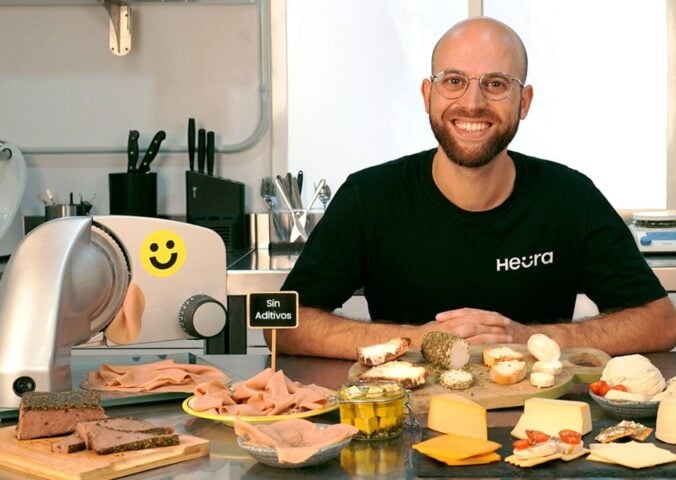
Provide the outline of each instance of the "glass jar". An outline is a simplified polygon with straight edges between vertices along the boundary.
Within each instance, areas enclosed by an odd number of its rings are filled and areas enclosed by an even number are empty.
[[[377,440],[397,437],[403,430],[408,403],[407,391],[398,382],[390,381],[356,381],[342,386],[337,393],[340,411],[341,423],[355,426],[360,431],[352,438],[364,440]]]

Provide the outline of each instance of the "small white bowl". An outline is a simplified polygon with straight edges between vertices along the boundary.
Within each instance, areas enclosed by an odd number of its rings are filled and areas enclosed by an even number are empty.
[[[595,402],[605,410],[617,417],[624,419],[656,418],[659,400],[642,402],[617,400],[611,400],[596,394],[590,391],[589,394]]]
[[[280,463],[278,459],[277,450],[272,447],[264,447],[248,444],[243,437],[237,436],[237,444],[259,462],[272,467],[290,469],[307,467],[317,465],[338,457],[343,448],[349,444],[352,438],[350,437],[338,443],[326,446],[322,448],[306,460],[300,463]],[[316,424],[321,428],[325,428],[330,425],[325,424]]]

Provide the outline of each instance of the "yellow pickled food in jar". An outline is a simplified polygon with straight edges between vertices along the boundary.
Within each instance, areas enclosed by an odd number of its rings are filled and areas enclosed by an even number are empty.
[[[406,392],[399,383],[391,381],[359,381],[345,385],[338,390],[338,400],[340,404],[340,411],[341,423],[353,425],[360,431],[352,438],[361,439],[385,439],[395,437],[402,433],[406,409],[405,410]]]

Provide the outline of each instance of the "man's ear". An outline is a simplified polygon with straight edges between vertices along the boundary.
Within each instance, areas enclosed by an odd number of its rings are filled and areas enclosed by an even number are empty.
[[[428,115],[430,112],[430,97],[432,85],[431,81],[428,79],[424,79],[421,86],[421,92],[423,97],[425,110]]]
[[[530,84],[522,88],[521,96],[520,117],[521,121],[525,119],[529,111],[533,97],[533,88]]]

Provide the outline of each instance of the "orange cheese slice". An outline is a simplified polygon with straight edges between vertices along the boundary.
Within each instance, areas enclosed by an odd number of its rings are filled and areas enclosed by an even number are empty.
[[[450,458],[446,455],[427,455],[446,464],[450,466],[461,466],[485,464],[500,461],[501,459],[500,455],[496,453],[492,452],[492,453],[483,454],[465,458],[465,459],[458,460]]]
[[[492,441],[450,434],[435,437],[413,445],[412,447],[421,453],[435,458],[442,457],[446,460],[461,460],[490,453],[500,448],[500,444]]]

